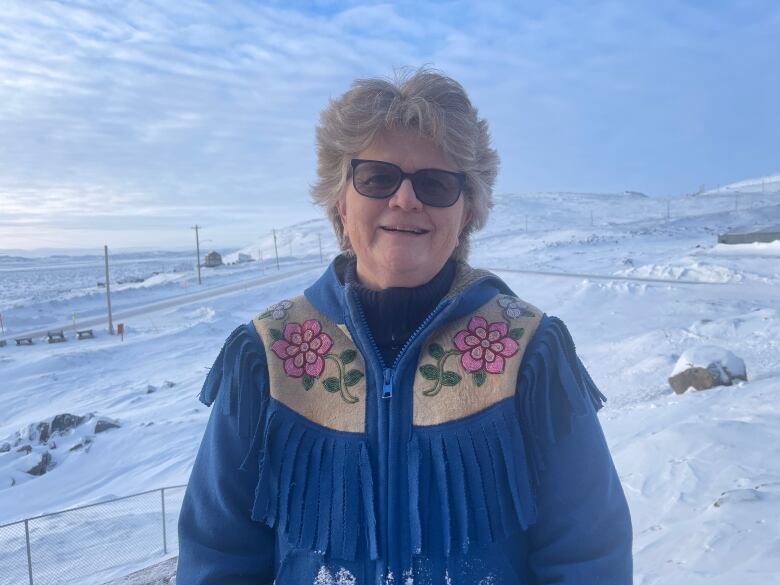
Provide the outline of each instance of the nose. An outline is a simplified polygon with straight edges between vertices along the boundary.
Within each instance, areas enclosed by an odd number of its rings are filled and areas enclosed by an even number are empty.
[[[390,198],[389,205],[391,207],[396,207],[408,211],[418,211],[422,210],[423,203],[418,199],[411,183],[411,179],[405,178],[394,195]]]

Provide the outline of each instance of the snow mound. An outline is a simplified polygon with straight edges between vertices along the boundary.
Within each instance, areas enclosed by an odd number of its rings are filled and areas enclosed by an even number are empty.
[[[745,362],[730,351],[714,345],[702,345],[685,351],[680,357],[670,376],[675,376],[692,367],[708,369],[715,366],[724,384],[730,382],[731,377],[736,376],[746,377]]]

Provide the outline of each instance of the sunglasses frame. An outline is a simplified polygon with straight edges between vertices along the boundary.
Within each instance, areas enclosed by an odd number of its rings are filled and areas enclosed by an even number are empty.
[[[410,179],[415,195],[420,202],[431,207],[442,208],[450,207],[456,203],[462,194],[466,179],[465,173],[432,168],[419,169],[412,173],[407,173],[397,165],[386,161],[366,159],[351,159],[352,180],[352,184],[355,190],[362,196],[374,199],[386,199],[392,197],[400,188],[404,180]],[[386,195],[379,197],[364,194],[360,191],[355,183],[355,170],[361,163],[375,163],[387,165],[396,169],[400,174],[401,179],[398,184],[392,192]],[[446,205],[433,205],[423,200],[419,195],[415,187],[415,178],[418,174],[427,171],[433,171],[454,176],[458,179],[458,195],[452,202]]]

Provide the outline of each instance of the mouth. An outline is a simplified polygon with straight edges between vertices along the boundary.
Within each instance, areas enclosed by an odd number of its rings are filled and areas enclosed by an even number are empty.
[[[406,233],[414,235],[422,235],[428,233],[428,230],[413,226],[397,225],[388,225],[384,226],[380,226],[382,230],[389,232],[402,233]]]

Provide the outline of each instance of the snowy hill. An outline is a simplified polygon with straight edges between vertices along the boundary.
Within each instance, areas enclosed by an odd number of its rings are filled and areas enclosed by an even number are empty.
[[[762,177],[735,182],[702,192],[700,195],[728,194],[741,193],[751,193],[780,194],[780,172]]]
[[[678,197],[668,201],[631,194],[541,193],[497,196],[490,224],[472,240],[471,264],[496,270],[520,297],[567,321],[583,361],[609,402],[599,415],[632,511],[637,585],[767,583],[780,580],[780,388],[780,244],[717,245],[717,234],[736,226],[780,222],[780,207],[776,195],[756,196],[735,211],[733,198]],[[0,346],[0,392],[4,404],[0,423],[0,459],[0,523],[160,487],[185,483],[209,412],[195,397],[228,332],[273,302],[301,292],[323,269],[317,265],[309,272],[213,299],[128,319],[124,341],[98,330],[97,339],[28,347]],[[679,355],[698,344],[718,344],[738,354],[747,364],[748,381],[737,386],[675,395],[666,381]],[[32,533],[34,551],[46,546],[53,568],[71,567],[80,584],[100,583],[163,557],[152,554],[103,569],[80,540],[49,529]],[[45,289],[7,305],[2,314],[12,324],[41,324],[78,306],[80,311],[100,311],[106,300],[94,291],[49,296]],[[326,259],[337,251],[329,223],[322,218],[277,230],[277,247],[286,267],[318,258],[320,235]],[[272,266],[273,240],[269,233],[241,250],[257,258],[262,248],[265,263],[221,267],[205,273],[204,284],[240,281]],[[113,518],[83,520],[101,536],[101,546],[127,548],[144,517],[131,513]],[[23,540],[0,529],[0,584],[24,582],[27,574]],[[126,302],[141,303],[182,292],[162,274],[159,282],[127,289]],[[71,430],[42,442],[40,424],[66,412],[84,419]],[[47,453],[52,465],[43,476],[28,473]],[[120,426],[95,433],[98,420],[115,421]],[[194,286],[191,271],[173,275]],[[39,565],[43,582],[57,573]],[[573,277],[551,273],[594,274]],[[633,277],[665,280],[624,280]]]
[[[266,234],[258,238],[248,245],[224,257],[224,262],[236,262],[240,254],[248,255],[255,260],[259,260],[262,254],[263,261],[269,265],[273,265],[277,251],[280,259],[287,259],[291,258],[300,259],[319,259],[319,247],[321,243],[323,258],[328,260],[338,254],[338,245],[329,221],[324,218],[320,218],[299,223],[276,230],[276,248],[273,233]]]

